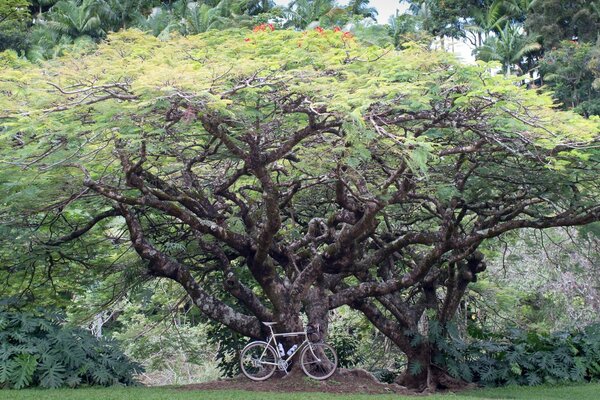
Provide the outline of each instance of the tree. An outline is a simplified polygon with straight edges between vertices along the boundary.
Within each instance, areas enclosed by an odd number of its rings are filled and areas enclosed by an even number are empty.
[[[271,0],[247,0],[242,2],[243,7],[249,15],[257,15],[263,13],[267,13],[271,11],[274,7],[274,2]]]
[[[578,0],[570,1],[548,0],[539,0],[530,7],[525,24],[526,29],[530,32],[541,36],[542,43],[545,49],[551,49],[559,45],[561,41],[574,39],[586,42],[595,42],[598,38],[598,32],[600,32],[600,15],[598,11],[599,4],[597,0]]]
[[[293,0],[289,5],[286,11],[289,21],[289,25],[299,29],[304,29],[311,23],[317,21],[322,17],[336,8],[335,5],[335,1],[331,0]]]
[[[187,4],[187,8],[183,16],[183,32],[186,34],[195,34],[202,33],[215,28],[221,27],[224,23],[225,18],[221,14],[221,10],[218,6],[212,8],[206,4],[200,4],[195,2]]]
[[[370,0],[351,0],[347,6],[348,12],[352,15],[361,16],[365,18],[371,18],[375,19],[378,13],[374,7],[368,7]]]
[[[474,33],[476,39],[471,41],[471,43],[477,46],[482,46],[484,41],[487,40],[492,32],[498,33],[508,21],[508,16],[504,13],[505,1],[503,0],[495,0],[489,7],[484,9],[477,7],[472,10],[473,20],[473,24],[466,27],[466,30]]]
[[[25,19],[29,16],[29,9],[28,11],[29,2],[26,0],[5,0],[0,6],[0,24],[15,20],[19,21]]]
[[[27,28],[29,13],[29,2],[26,0],[7,0],[0,4],[0,51],[8,49],[23,50],[26,46],[26,39],[25,32]]]
[[[559,48],[546,53],[540,64],[540,71],[545,83],[553,92],[554,96],[563,108],[573,108],[584,116],[600,115],[600,44],[593,45],[586,43],[581,44],[568,41],[561,43]]]
[[[109,9],[103,1],[85,0],[81,2],[74,0],[61,0],[53,6],[48,14],[47,28],[58,33],[70,36],[72,38],[76,38],[82,36],[99,37],[105,34],[102,24],[104,16],[108,15]]]
[[[147,14],[147,12],[153,5],[154,1],[150,0],[107,0],[106,4],[109,10],[107,17],[107,21],[102,21],[106,24],[110,22],[110,26],[113,30],[124,29],[131,25],[135,21],[143,14]]]
[[[515,70],[522,74],[527,71],[522,68],[525,57],[530,54],[541,49],[541,45],[524,34],[520,26],[513,24],[507,24],[498,34],[498,36],[492,36],[487,39],[482,47],[476,49],[477,58],[486,61],[500,61],[507,77]]]
[[[421,15],[425,18],[423,28],[435,36],[458,38],[465,36],[465,28],[474,10],[485,8],[492,2],[487,0],[447,0],[443,1],[431,0],[412,0],[407,1],[410,5],[410,11],[416,15]]]
[[[123,278],[133,281],[158,277],[177,281],[203,314],[244,335],[260,339],[267,334],[259,321],[277,321],[281,331],[302,329],[301,313],[327,335],[327,311],[346,304],[360,311],[409,357],[409,369],[400,382],[415,388],[442,385],[447,376],[433,366],[436,350],[418,328],[428,318],[436,318],[442,326],[451,320],[468,285],[486,266],[478,247],[487,240],[516,229],[580,225],[600,219],[598,199],[598,121],[552,110],[552,98],[519,88],[503,77],[490,75],[488,65],[462,66],[448,54],[410,47],[402,51],[360,46],[346,33],[338,31],[275,31],[265,28],[256,32],[228,30],[164,42],[135,30],[113,34],[91,54],[38,67],[12,62],[0,83],[0,107],[3,111],[1,190],[2,258],[8,287],[66,271],[80,279],[108,279],[117,291],[127,289]]]

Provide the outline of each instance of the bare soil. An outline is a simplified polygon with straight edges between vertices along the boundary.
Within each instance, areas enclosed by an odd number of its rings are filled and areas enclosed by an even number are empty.
[[[351,393],[380,394],[394,393],[409,395],[417,395],[417,393],[397,384],[388,384],[379,382],[373,375],[363,369],[338,369],[334,375],[323,381],[318,381],[303,375],[300,371],[286,375],[276,373],[270,378],[264,381],[256,382],[242,376],[198,384],[186,385],[179,388],[182,390],[238,390],[268,392],[302,392]]]

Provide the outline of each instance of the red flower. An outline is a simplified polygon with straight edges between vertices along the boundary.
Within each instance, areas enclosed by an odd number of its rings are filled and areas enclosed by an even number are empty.
[[[344,32],[342,36],[345,39],[351,39],[353,38],[353,34],[350,32]]]
[[[333,30],[333,32],[341,32],[342,30],[339,26],[335,26]]]
[[[324,29],[322,27],[318,26],[315,28],[315,32],[316,30],[319,34],[323,34],[324,33]]]
[[[244,40],[245,42],[249,42],[252,40],[249,38],[245,38]]]
[[[258,25],[257,25],[253,28],[253,32],[265,32],[268,30],[273,31],[275,30],[275,26],[273,24],[269,24],[263,23]]]

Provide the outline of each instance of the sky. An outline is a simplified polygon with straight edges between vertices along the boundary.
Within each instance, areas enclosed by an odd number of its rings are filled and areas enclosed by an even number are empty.
[[[378,22],[383,24],[388,22],[389,17],[395,14],[397,8],[402,12],[407,9],[406,5],[401,5],[399,0],[370,0],[369,6],[374,7],[378,10]],[[287,5],[289,2],[289,0],[275,0],[275,3],[279,5]],[[339,5],[347,5],[348,0],[338,0]]]

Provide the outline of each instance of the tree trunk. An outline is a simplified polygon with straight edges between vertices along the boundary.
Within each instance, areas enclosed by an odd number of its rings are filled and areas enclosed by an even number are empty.
[[[448,372],[433,364],[431,361],[434,357],[436,350],[434,346],[427,342],[425,342],[410,350],[405,350],[408,360],[407,370],[397,378],[396,383],[411,389],[421,392],[427,392],[432,393],[440,390],[457,389],[464,388],[467,382],[451,377]]]
[[[314,286],[310,288],[308,293],[304,302],[306,313],[308,317],[308,324],[318,328],[320,340],[325,340],[328,332],[328,322],[329,304],[328,299],[321,281],[317,281]]]
[[[435,390],[436,384],[430,380],[432,379],[430,358],[431,352],[429,343],[424,343],[410,350],[403,349],[407,357],[408,361],[406,370],[397,378],[396,383],[411,389],[419,391],[423,391],[428,389],[432,391]]]

